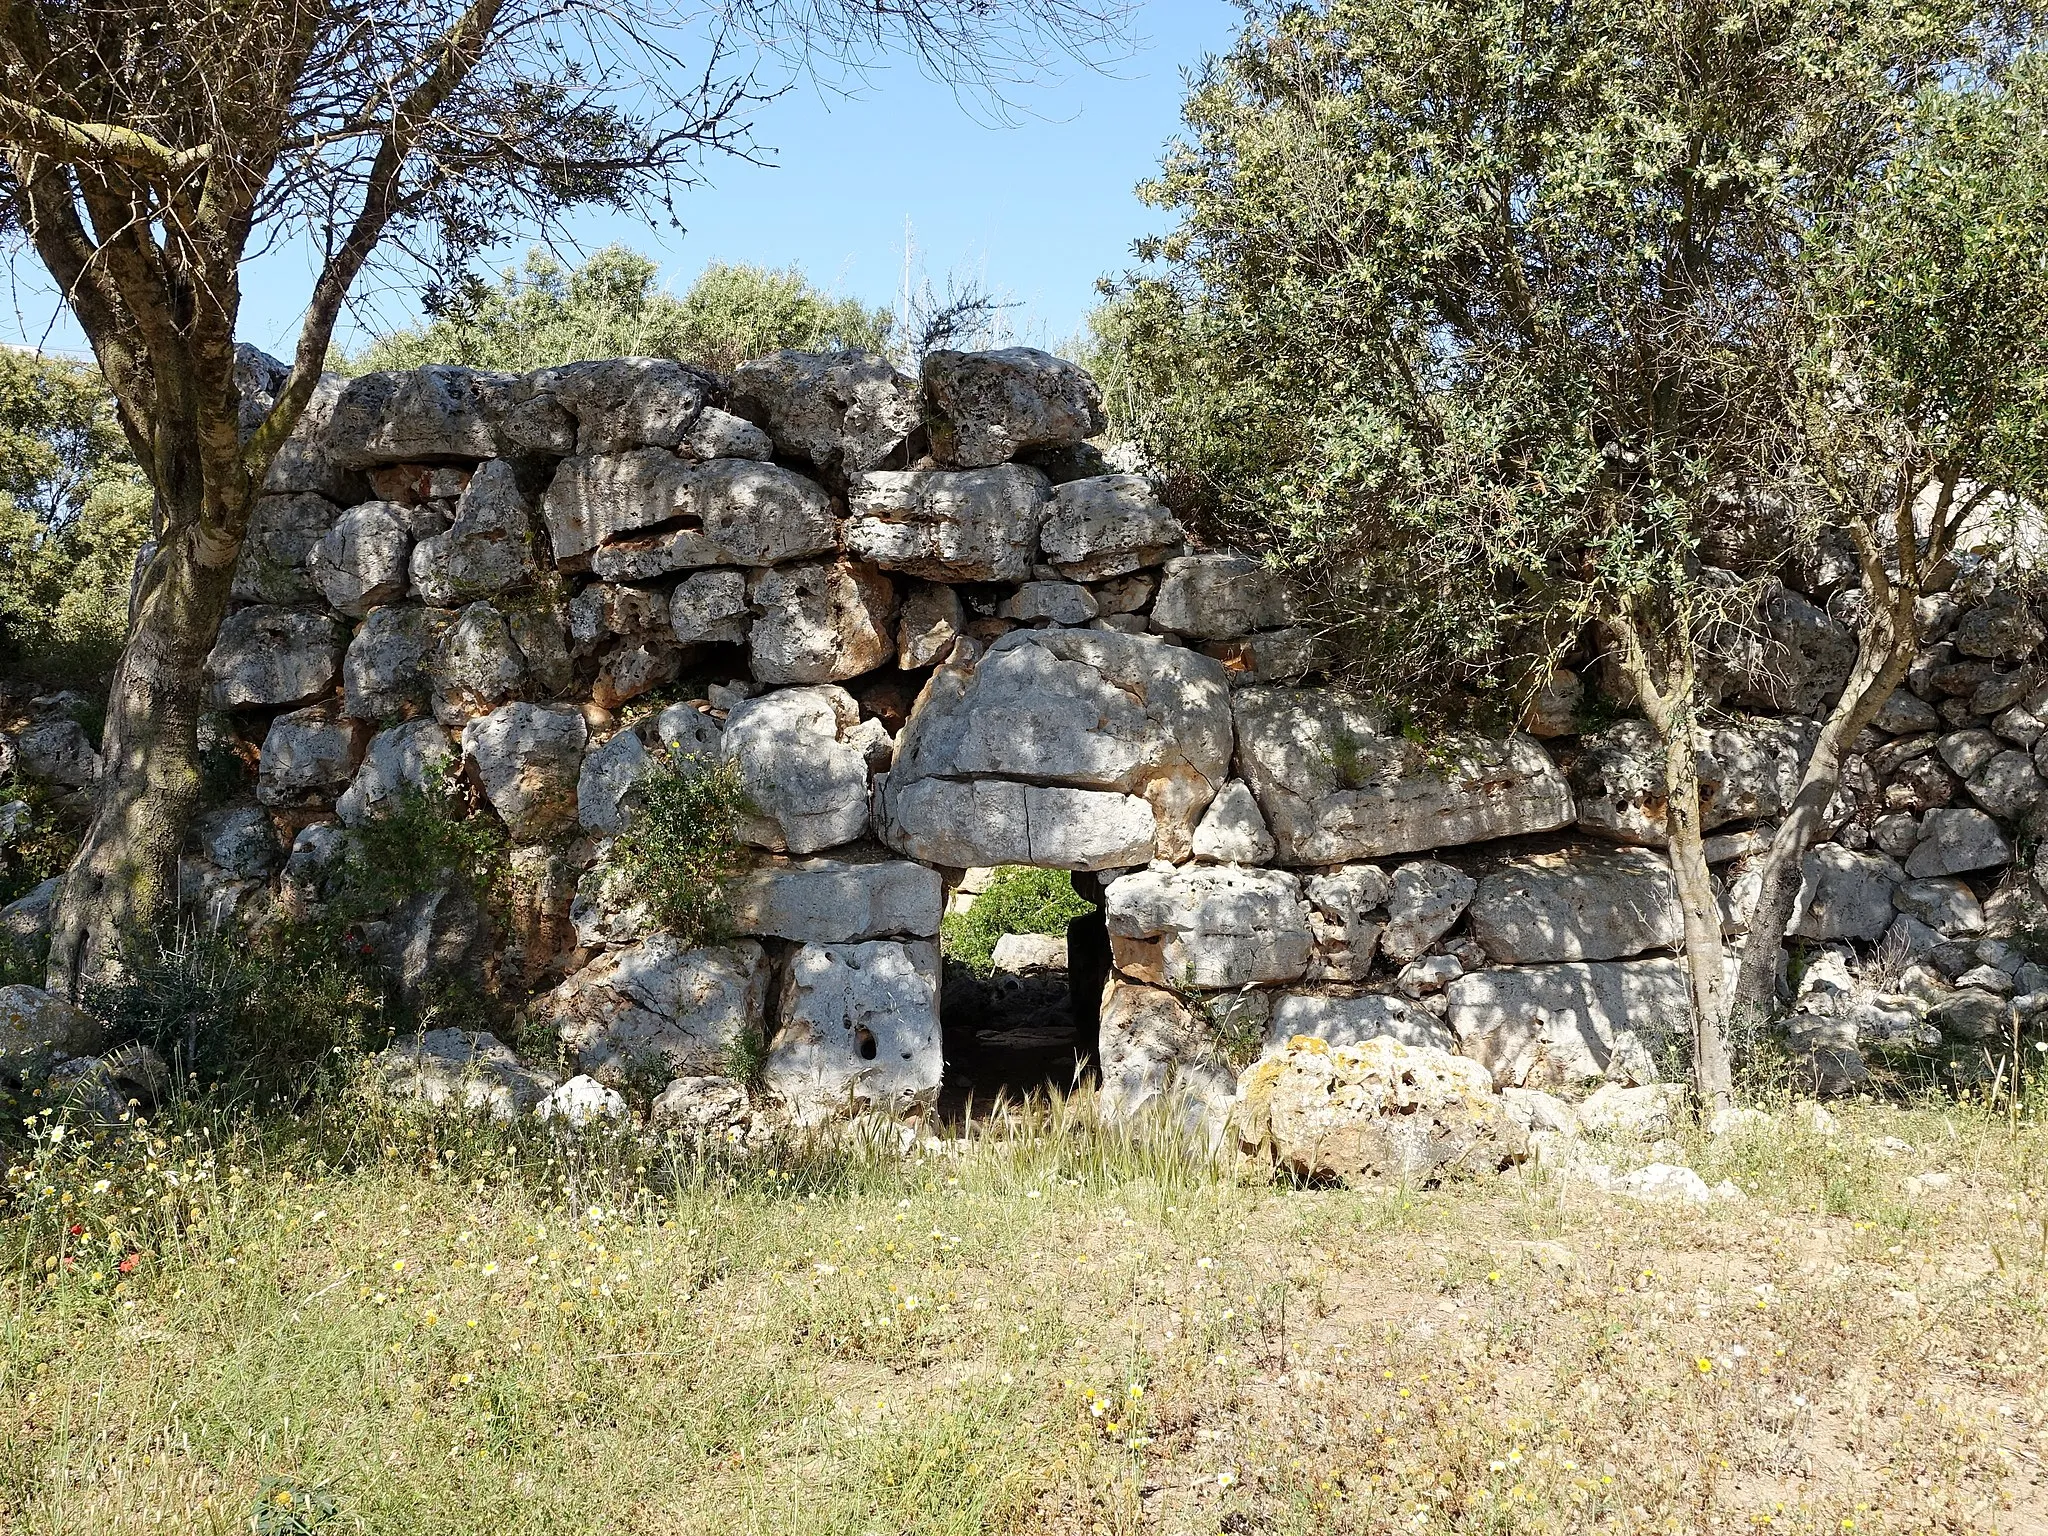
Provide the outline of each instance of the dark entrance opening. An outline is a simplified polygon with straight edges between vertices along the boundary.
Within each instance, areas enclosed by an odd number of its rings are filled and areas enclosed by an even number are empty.
[[[1109,973],[1109,947],[1099,881],[1087,874],[1074,874],[1063,931],[990,934],[1017,899],[1003,882],[1022,871],[974,871],[955,895],[949,929],[959,930],[968,910],[988,899],[982,931],[967,938],[953,930],[944,966],[941,1023],[945,1069],[939,1112],[949,1120],[984,1112],[1000,1099],[1013,1103],[1036,1093],[1071,1090],[1095,1065],[1101,989]]]

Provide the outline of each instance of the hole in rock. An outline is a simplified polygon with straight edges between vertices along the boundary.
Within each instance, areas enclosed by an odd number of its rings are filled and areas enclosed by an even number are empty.
[[[873,1033],[864,1026],[857,1026],[855,1031],[858,1054],[862,1060],[874,1060],[878,1054],[878,1042]]]
[[[1109,973],[1109,947],[1099,879],[1091,875],[1013,867],[971,871],[949,898],[941,1014],[945,1067],[940,1109],[949,1118],[983,1113],[1000,1098],[1012,1103],[1036,1093],[1071,1090],[1094,1062],[1101,989]]]

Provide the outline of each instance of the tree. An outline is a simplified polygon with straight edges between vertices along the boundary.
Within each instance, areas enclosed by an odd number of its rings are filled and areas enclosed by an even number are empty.
[[[1818,245],[1833,243],[1909,135],[1921,94],[1963,81],[1999,81],[2033,16],[1955,3],[1905,13],[1800,0],[1685,0],[1650,8],[1611,0],[1547,9],[1501,0],[1331,0],[1319,6],[1251,4],[1239,44],[1196,77],[1185,111],[1191,133],[1143,192],[1179,222],[1138,252],[1158,267],[1122,285],[1098,328],[1113,357],[1105,391],[1189,501],[1223,533],[1295,569],[1373,675],[1429,699],[1450,689],[1510,713],[1588,624],[1663,742],[1668,844],[1683,911],[1699,1091],[1712,1104],[1730,1092],[1721,925],[1702,846],[1696,748],[1705,647],[1752,613],[1756,592],[1701,564],[1706,537],[1737,522],[1781,551],[1811,532],[1820,512],[1801,492],[1815,447],[1787,417],[1788,384],[1809,352]]]
[[[817,291],[795,267],[780,271],[747,265],[711,264],[680,300],[658,287],[655,263],[617,245],[596,252],[572,271],[541,250],[530,251],[521,270],[504,270],[495,283],[468,283],[420,330],[401,330],[376,342],[351,363],[363,369],[405,369],[438,362],[520,371],[591,358],[634,356],[674,357],[721,371],[782,348],[883,350],[889,340],[890,314]]]
[[[768,55],[859,63],[892,44],[970,89],[983,70],[1032,69],[1051,49],[1085,54],[1112,37],[1124,0],[903,0],[745,0],[703,13],[660,9],[660,0],[245,0],[14,0],[0,9],[0,209],[49,271],[92,346],[124,435],[154,490],[155,548],[137,583],[133,625],[113,678],[95,814],[55,911],[49,981],[65,991],[116,965],[124,938],[158,926],[173,904],[177,856],[198,787],[196,735],[202,668],[225,612],[237,552],[270,463],[301,417],[323,368],[336,320],[363,270],[384,249],[450,277],[511,227],[549,226],[572,207],[667,205],[709,151],[746,152],[749,117],[768,95],[759,66]],[[240,264],[254,249],[296,238],[318,261],[288,375],[245,428],[235,371]]]

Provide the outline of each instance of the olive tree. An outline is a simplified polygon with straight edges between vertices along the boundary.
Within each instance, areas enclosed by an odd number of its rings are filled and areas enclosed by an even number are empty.
[[[69,991],[115,962],[125,937],[158,926],[173,904],[177,856],[199,784],[195,749],[202,669],[226,609],[237,553],[268,467],[308,406],[350,291],[380,251],[452,277],[487,245],[582,206],[665,207],[710,152],[748,152],[747,125],[772,92],[764,67],[832,58],[856,67],[893,46],[970,88],[1064,51],[1082,56],[1112,39],[1123,0],[741,0],[672,10],[656,0],[34,0],[0,2],[0,231],[34,251],[90,341],[128,443],[154,490],[155,549],[138,577],[129,636],[113,677],[95,813],[54,914],[50,983]],[[311,251],[314,267],[288,377],[245,424],[234,351],[244,259],[285,240]]]
[[[1188,503],[1230,536],[1295,569],[1372,678],[1426,699],[1454,690],[1508,714],[1550,676],[1550,663],[1586,629],[1663,742],[1668,844],[1682,907],[1699,1091],[1712,1104],[1730,1092],[1723,929],[1702,843],[1697,738],[1711,639],[1748,624],[1758,594],[1703,564],[1702,542],[1735,521],[1784,550],[1810,535],[1820,513],[1803,490],[1814,452],[1788,402],[1810,359],[1820,244],[1832,250],[1915,128],[1925,93],[1997,85],[2032,21],[2024,12],[1942,3],[1908,12],[1798,0],[1693,0],[1530,7],[1513,0],[1328,0],[1320,5],[1251,3],[1237,47],[1199,72],[1185,107],[1188,129],[1145,194],[1178,222],[1138,252],[1154,265],[1116,290],[1101,327],[1108,396]]]

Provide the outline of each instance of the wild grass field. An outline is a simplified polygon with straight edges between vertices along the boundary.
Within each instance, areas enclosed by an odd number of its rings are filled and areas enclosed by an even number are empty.
[[[1436,1190],[1295,1188],[1205,1162],[1168,1136],[1096,1132],[1083,1094],[947,1140],[781,1143],[741,1156],[596,1130],[568,1140],[470,1122],[403,1117],[345,1098],[293,1114],[188,1106],[155,1124],[58,1135],[40,1118],[8,1174],[0,1386],[0,1529],[22,1533],[741,1533],[1932,1532],[2048,1531],[2048,1127],[1952,1103],[1838,1108],[1832,1135],[1790,1112],[1733,1138],[1681,1134],[1689,1162],[1749,1197],[1705,1208],[1638,1205],[1534,1169]]]

